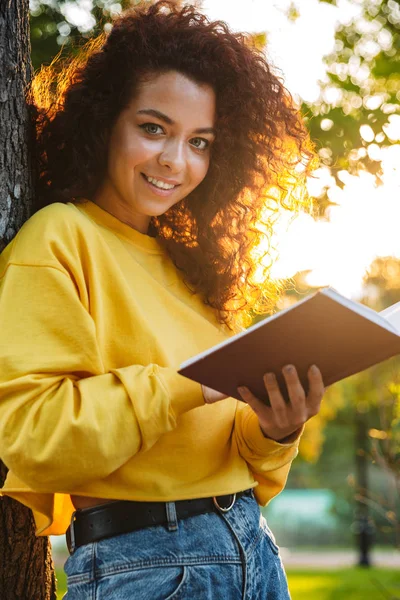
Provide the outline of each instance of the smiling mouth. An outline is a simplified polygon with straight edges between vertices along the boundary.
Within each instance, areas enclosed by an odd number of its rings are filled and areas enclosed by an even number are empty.
[[[161,190],[170,191],[178,187],[181,184],[172,184],[165,182],[153,177],[145,175],[143,172],[142,175],[145,180],[156,188]]]

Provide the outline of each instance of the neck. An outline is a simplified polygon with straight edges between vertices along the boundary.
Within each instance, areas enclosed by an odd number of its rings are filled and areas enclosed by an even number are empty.
[[[147,235],[151,217],[147,215],[138,214],[133,211],[131,207],[126,204],[121,197],[110,183],[105,182],[92,199],[98,206],[125,224],[142,233]]]

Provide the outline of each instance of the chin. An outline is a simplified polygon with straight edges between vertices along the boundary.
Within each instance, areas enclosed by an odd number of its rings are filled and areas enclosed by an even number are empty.
[[[160,208],[156,208],[153,210],[150,209],[146,211],[146,215],[151,218],[153,217],[157,217],[161,216],[167,212],[171,207],[169,205],[168,207],[164,209]]]
[[[174,206],[178,203],[174,202],[173,204],[169,205],[164,208],[160,206],[161,207],[154,207],[154,209],[149,208],[146,212],[146,214],[150,217],[157,217],[161,216],[167,212]]]

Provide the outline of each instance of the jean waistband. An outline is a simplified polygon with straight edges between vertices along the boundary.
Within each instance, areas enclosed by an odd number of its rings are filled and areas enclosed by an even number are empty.
[[[229,512],[240,497],[246,494],[251,494],[251,489],[232,494],[213,497],[167,502],[112,501],[108,503],[84,509],[79,509],[74,512],[71,519],[71,523],[66,533],[66,542],[71,555],[77,547],[111,537],[152,526],[164,525],[168,524],[168,512],[172,503],[177,519],[183,519],[209,512]]]

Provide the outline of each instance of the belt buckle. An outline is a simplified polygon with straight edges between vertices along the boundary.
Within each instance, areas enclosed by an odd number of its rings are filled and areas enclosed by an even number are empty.
[[[74,525],[76,513],[76,511],[75,510],[72,514],[69,528],[68,529],[66,535],[66,539],[68,550],[71,556],[74,553],[75,549],[75,538]]]
[[[216,507],[220,512],[225,513],[229,512],[233,507],[235,503],[236,499],[236,493],[232,494],[231,493],[232,499],[232,500],[231,504],[227,507],[222,507],[218,504],[217,497],[213,497],[213,502]]]

